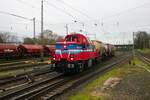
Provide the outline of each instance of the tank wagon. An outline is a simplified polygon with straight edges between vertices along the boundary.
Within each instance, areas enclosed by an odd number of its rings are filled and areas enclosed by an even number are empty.
[[[106,55],[110,57],[115,55],[115,51],[116,49],[114,45],[110,44],[106,44],[107,46],[106,52],[107,51],[106,53],[108,54]]]
[[[56,48],[55,52],[52,56],[51,61],[52,61],[51,68],[57,71],[64,72],[64,73],[73,72],[80,72],[96,63],[106,56],[107,56],[107,52],[105,46],[105,44],[99,41],[93,40],[94,41],[90,41],[87,37],[82,34],[76,33],[72,34],[70,34],[65,37],[64,41],[60,42],[56,42]]]
[[[106,45],[100,41],[94,40],[92,40],[92,42],[96,49],[96,53],[97,53],[100,59],[104,59],[107,55],[106,51],[107,53]]]

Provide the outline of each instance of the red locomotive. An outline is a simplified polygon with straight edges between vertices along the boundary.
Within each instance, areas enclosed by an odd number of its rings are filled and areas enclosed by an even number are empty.
[[[93,66],[91,65],[97,62],[105,56],[107,56],[107,54],[105,46],[106,45],[101,42],[97,41],[91,41],[85,36],[81,34],[75,33],[74,33],[66,36],[63,42],[56,42],[56,48],[55,53],[52,57],[51,59],[52,61],[52,68],[58,71],[65,72],[80,72],[86,68]]]

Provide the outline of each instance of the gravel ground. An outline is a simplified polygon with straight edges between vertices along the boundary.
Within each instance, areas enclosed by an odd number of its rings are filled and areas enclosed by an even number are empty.
[[[108,95],[103,98],[106,100],[150,100],[150,74],[148,73],[141,73],[139,74],[129,75],[123,78],[123,81],[122,81],[117,85],[113,88],[107,91],[107,92],[109,95],[108,97]]]
[[[131,65],[127,65],[122,69],[125,69],[121,71],[118,73],[122,73],[120,74],[122,78],[122,79],[118,84],[113,87],[110,87],[104,90],[103,89],[102,90],[103,86],[99,86],[96,90],[97,91],[98,89],[98,95],[96,96],[100,96],[102,100],[150,100],[150,73],[144,69],[140,67],[137,66],[143,66],[138,64],[134,65],[136,66]]]

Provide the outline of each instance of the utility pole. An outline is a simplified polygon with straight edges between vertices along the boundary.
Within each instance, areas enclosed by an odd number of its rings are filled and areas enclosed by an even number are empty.
[[[82,31],[83,33],[84,31],[84,23],[81,23],[83,28]]]
[[[66,33],[68,36],[68,25],[67,23],[65,27],[66,29]]]
[[[43,0],[41,2],[41,43],[43,46]],[[42,49],[41,56],[41,61],[45,60],[44,59],[44,53]]]
[[[96,41],[96,33],[94,38],[95,38]]]
[[[82,23],[83,29],[84,31],[84,23]]]
[[[134,57],[134,52],[135,54],[134,49],[135,48],[134,45],[135,45],[134,40],[134,35],[135,33],[133,31],[133,52],[132,50],[133,54],[133,59]]]
[[[33,19],[33,36],[35,40],[35,16]]]

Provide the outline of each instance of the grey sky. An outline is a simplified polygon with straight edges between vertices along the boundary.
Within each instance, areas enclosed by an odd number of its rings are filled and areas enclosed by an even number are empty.
[[[87,33],[91,34],[95,34],[97,35],[97,39],[105,42],[116,43],[120,43],[117,41],[121,41],[121,44],[124,40],[126,42],[132,39],[132,32],[135,31],[141,30],[150,32],[150,1],[148,0],[62,0],[66,3],[70,5],[74,8],[79,10],[89,16],[87,17],[85,16],[72,9],[64,4],[58,0],[46,0],[50,3],[44,2],[44,29],[50,29],[57,33],[61,35],[65,35],[65,24],[68,24],[69,30],[70,32],[74,32],[74,31],[78,32],[82,27],[81,21],[85,25],[84,29]],[[40,31],[40,6],[41,0],[0,0],[0,11],[3,11],[15,14],[24,16],[30,18],[36,17],[37,20],[36,25],[36,33],[38,34]],[[0,14],[0,30],[3,31],[7,31],[16,32],[19,37],[29,36],[33,36],[32,33],[32,22],[30,21],[25,20],[6,15]],[[60,9],[62,9],[73,16],[75,19],[59,10]],[[77,23],[73,23],[73,19],[78,21]],[[53,6],[54,5],[58,8],[54,8]],[[97,27],[93,25],[96,23]],[[103,26],[100,25],[103,23]],[[117,13],[122,12],[119,14]],[[89,37],[93,38],[92,36]]]

